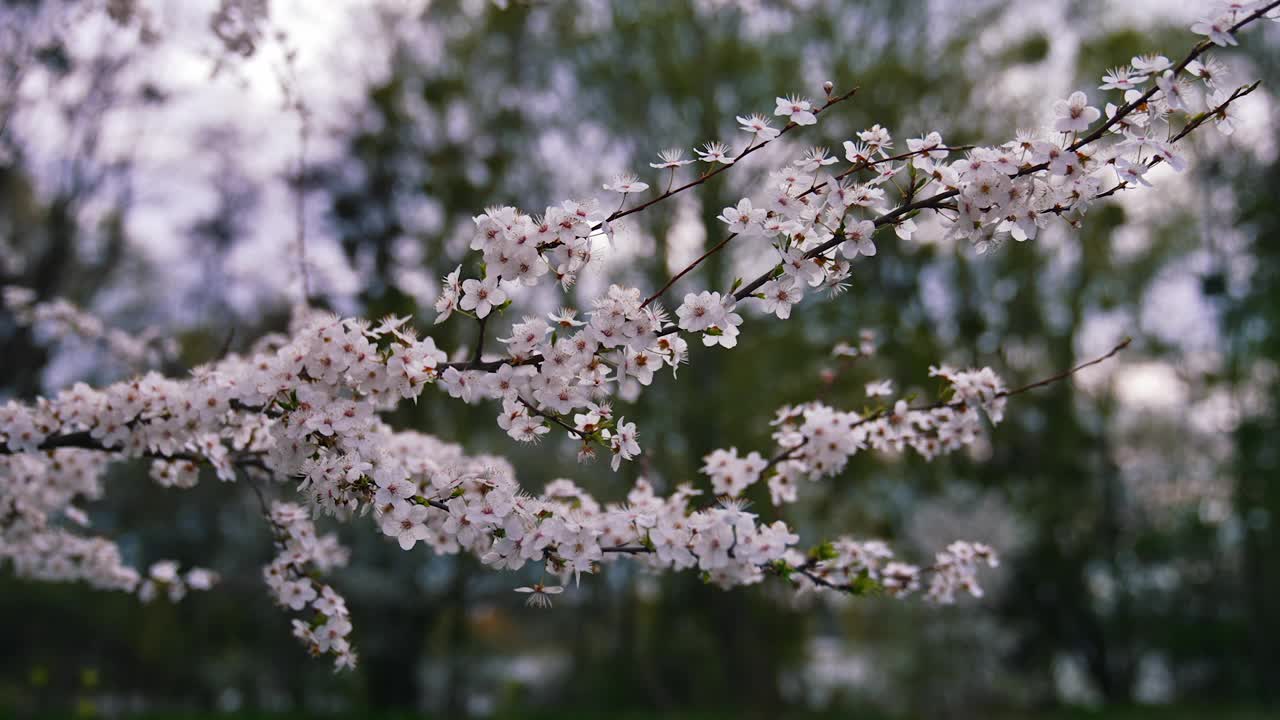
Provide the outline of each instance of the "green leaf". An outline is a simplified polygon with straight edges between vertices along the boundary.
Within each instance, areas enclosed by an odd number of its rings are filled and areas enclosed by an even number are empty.
[[[828,541],[809,549],[809,558],[819,561],[830,560],[839,556],[832,542]]]
[[[855,595],[864,596],[878,594],[884,590],[883,586],[878,582],[871,578],[867,570],[863,570],[861,574],[850,583],[850,592]]]

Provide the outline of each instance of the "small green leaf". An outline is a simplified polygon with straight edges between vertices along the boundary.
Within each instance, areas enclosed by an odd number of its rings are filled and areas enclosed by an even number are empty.
[[[833,543],[829,541],[813,547],[809,550],[809,558],[819,561],[830,560],[838,557],[838,553],[834,547]]]
[[[863,570],[861,574],[850,583],[850,592],[855,595],[864,596],[878,594],[883,591],[883,586],[878,582],[871,578],[867,570]]]

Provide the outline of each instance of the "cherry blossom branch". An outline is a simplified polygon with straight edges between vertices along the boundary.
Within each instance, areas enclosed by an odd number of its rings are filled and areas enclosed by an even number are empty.
[[[1216,117],[1221,117],[1233,102],[1252,93],[1261,85],[1261,81],[1256,81],[1248,85],[1239,87],[1219,105],[1213,106],[1190,121],[1177,133],[1168,140],[1168,144],[1175,144],[1203,125]],[[1126,180],[1122,180],[1107,190],[1099,193],[1091,199],[1095,201],[1110,197],[1123,190],[1131,189],[1136,185]],[[1163,156],[1158,155],[1145,162],[1145,167],[1149,170],[1166,161]],[[1069,211],[1070,207],[1052,208],[1050,212],[1061,215]]]
[[[1123,340],[1103,354],[1046,378],[1022,386],[1015,389],[1003,391],[994,394],[995,399],[1012,397],[1065,380],[1083,370],[1108,360],[1130,346],[1132,338],[1126,336]],[[907,411],[922,412],[944,408],[961,408],[971,404],[968,400],[951,401],[944,400],[929,404],[906,407]],[[854,423],[851,427],[855,427],[881,419],[895,411],[886,407]]]
[[[1073,152],[1101,138],[1106,131],[1144,105],[1160,88],[1154,84],[1136,99],[1120,107],[1114,115],[1097,128],[1068,147],[1069,151]],[[914,210],[935,207],[940,202],[959,195],[959,190],[951,190],[914,203],[910,203],[876,219],[876,226],[880,227]],[[1280,0],[1275,0],[1260,8],[1232,26],[1229,32],[1233,36],[1250,23],[1262,18],[1272,10],[1280,6]],[[1206,40],[1196,44],[1176,66],[1173,72],[1175,76],[1211,47],[1215,44]],[[1020,177],[1048,169],[1049,163],[1039,163],[1020,170],[1016,177]]]
[[[862,161],[834,176],[834,180],[841,180],[857,172],[872,168],[880,164],[898,161],[934,151],[940,150],[953,151],[966,149],[971,146],[956,146],[923,149],[901,153],[897,155]],[[740,234],[735,232],[729,235],[673,276],[658,290],[651,295],[642,303],[641,307],[646,307],[659,298],[681,278],[690,272],[711,256],[724,248],[728,243]],[[816,183],[806,190],[798,194],[796,198],[803,198],[828,187],[829,183],[824,181]]]
[[[732,240],[737,237],[739,233],[731,233],[723,239],[669,279],[664,285],[643,301],[640,307],[646,307],[659,298],[681,278],[696,268],[704,261],[722,249]]]
[[[735,157],[733,163],[720,165],[702,174],[694,180],[664,192],[658,196],[632,208],[616,210],[603,221],[607,223],[640,212],[675,195],[703,184],[733,167],[744,157],[774,142],[774,140],[765,140],[757,144],[750,145]],[[828,98],[825,104],[813,110],[814,116],[819,115],[827,109],[854,96],[861,89],[857,86],[838,96]],[[790,122],[778,131],[778,138],[799,126],[797,122]]]
[[[1064,169],[1050,166],[1050,160],[1033,164],[1025,162],[1027,153],[1032,144],[1037,145],[1032,158],[1041,160],[1036,154],[1042,154],[1051,158],[1065,154],[1083,164],[1087,158],[1052,142],[1024,141],[1021,160],[1012,152],[1003,153],[993,148],[979,148],[967,159],[949,164],[934,165],[934,161],[960,148],[945,146],[935,132],[919,141],[908,141],[911,151],[871,160],[876,152],[885,153],[886,148],[891,147],[891,140],[887,131],[878,127],[858,135],[869,144],[862,149],[846,148],[848,153],[858,153],[856,162],[837,177],[842,178],[875,164],[928,155],[924,163],[913,162],[911,166],[924,170],[923,182],[918,182],[913,171],[910,187],[904,193],[906,201],[894,210],[879,213],[873,220],[859,221],[857,229],[852,224],[846,225],[845,219],[851,205],[874,207],[884,195],[877,189],[878,184],[874,179],[869,184],[857,186],[856,195],[851,198],[844,195],[832,199],[822,198],[816,207],[828,206],[829,217],[820,220],[793,218],[793,210],[781,204],[783,219],[800,224],[796,231],[785,230],[792,246],[786,253],[792,256],[798,246],[800,258],[810,260],[822,258],[823,262],[814,262],[812,267],[794,257],[787,261],[790,265],[777,265],[731,295],[734,301],[745,300],[767,282],[778,277],[778,283],[770,292],[789,292],[783,283],[792,283],[802,276],[810,286],[816,286],[825,280],[835,285],[840,282],[840,277],[847,277],[848,264],[826,255],[827,252],[842,244],[850,244],[842,249],[850,259],[858,254],[875,254],[874,244],[870,244],[868,250],[863,252],[862,243],[874,234],[874,229],[888,224],[896,224],[911,213],[926,208],[941,209],[947,207],[958,213],[963,202],[969,202],[970,213],[975,215],[973,226],[984,225],[990,232],[1000,231],[999,224],[1007,220],[1012,225],[1014,213],[1025,210],[1045,217],[1048,213],[1062,214],[1067,208],[1077,207],[1097,196],[1096,180],[1088,177],[1094,171],[1084,172],[1079,165]],[[660,339],[675,332],[681,328],[696,332],[702,329],[704,344],[723,344],[725,347],[734,347],[738,332],[734,325],[742,323],[740,316],[733,314],[732,303],[717,303],[713,299],[716,295],[704,292],[691,301],[688,298],[677,314],[681,316],[680,323],[660,323],[661,314],[653,313],[648,320],[640,312],[674,285],[674,284],[717,252],[721,252],[741,232],[732,233],[702,254],[699,258],[676,274],[654,294],[640,302],[637,298],[637,307],[627,309],[615,305],[624,299],[632,297],[633,288],[607,301],[615,304],[610,317],[624,319],[626,323],[638,323],[641,327],[656,324],[657,327],[651,330],[642,330],[659,338],[658,350],[664,353],[673,368],[683,356],[684,346]],[[1052,169],[1052,176],[1035,184],[1016,188],[1021,194],[1016,197],[1025,202],[1025,207],[1010,203],[1007,209],[995,201],[978,205],[968,200],[952,204],[945,201],[960,195],[962,189],[968,193],[978,182],[985,182],[980,177],[980,169],[998,160],[1003,163],[995,174],[1002,176],[992,180],[1004,180],[1005,175],[1015,180],[1047,169]],[[536,343],[511,352],[511,361],[455,363],[449,366],[451,370],[459,369],[497,371],[505,365],[533,365],[540,375],[546,375],[544,355],[549,352],[557,356],[556,362],[563,367],[565,360],[561,353],[570,352],[553,347],[553,343]],[[504,229],[519,225],[520,213],[509,207],[477,219],[482,236],[475,241],[484,247],[488,259],[491,251],[495,261],[502,261],[501,243],[494,240],[501,239]],[[1069,116],[1061,116],[1055,125],[1062,125],[1065,117],[1071,136],[1078,130],[1084,130],[1099,114],[1096,109],[1088,108],[1083,92],[1072,96],[1071,103],[1061,102],[1055,111],[1073,113]],[[639,345],[620,351],[608,364],[618,373],[617,378],[622,379],[631,372],[631,353],[638,353],[637,367],[641,368],[638,378],[646,385],[652,375],[645,365],[654,362],[649,349],[639,353]],[[604,330],[609,335],[592,336],[591,331],[575,335],[581,347],[588,348],[593,357],[603,360],[601,345],[604,349],[617,347],[616,327]],[[816,177],[811,185],[806,176],[808,171],[817,168],[793,169],[801,179],[797,187],[785,189],[786,199],[798,200],[829,186],[832,180],[818,182]],[[1201,125],[1214,113],[1224,113],[1226,104],[1248,93],[1248,87],[1237,91],[1228,101],[1214,108],[1209,115],[1203,115],[1191,122],[1166,143],[1176,142]],[[552,422],[568,429],[569,424],[559,419],[559,413],[567,411],[574,402],[574,391],[566,389],[559,391],[560,400],[553,400],[557,412]],[[913,200],[917,191],[938,180],[956,189],[937,194],[930,198]],[[526,422],[518,426],[512,436],[523,440],[533,439],[533,432],[546,432],[529,426]],[[1030,193],[1044,192],[1053,202],[1047,207],[1025,201]],[[780,301],[789,304],[798,300],[790,300],[784,293],[778,299],[762,296],[767,310],[773,301],[775,307]],[[685,329],[686,311],[710,319],[698,323],[691,321],[691,326]],[[565,212],[576,213],[579,223],[586,214],[579,205],[565,206]],[[1114,161],[1119,172],[1123,163],[1126,172],[1131,172],[1132,163],[1122,158]],[[537,403],[521,400],[526,404],[537,408],[543,403],[539,390],[533,393]],[[1094,183],[1093,187],[1085,183],[1082,190],[1073,191],[1075,180],[1088,180]],[[816,247],[807,247],[805,238],[817,235]],[[512,241],[527,236],[527,230],[520,230],[512,235]],[[1134,106],[1112,114],[1126,116],[1136,110]],[[789,306],[779,310],[779,317],[786,317],[790,312]],[[1131,138],[1134,142],[1153,142],[1149,137]],[[449,382],[470,383],[475,381],[457,377]],[[540,331],[535,331],[534,339],[546,332],[545,324]],[[851,233],[857,232],[857,249],[851,250],[855,236]],[[1172,104],[1177,99],[1175,90],[1166,90],[1176,95],[1169,102]],[[452,394],[461,394],[461,389],[451,389]],[[1100,136],[1096,131],[1083,137]],[[1233,27],[1242,27],[1247,21],[1237,23]],[[517,326],[535,327],[528,322]],[[598,310],[592,313],[599,316],[606,317]],[[752,218],[746,223],[748,226],[756,222]],[[745,211],[754,217],[755,210]],[[822,240],[823,236],[830,235],[830,240]],[[899,234],[910,231],[899,228]],[[1168,154],[1162,145],[1160,152]],[[1073,176],[1072,167],[1079,171]],[[1034,236],[1035,225],[1029,232]],[[568,384],[577,385],[571,378]],[[1153,98],[1158,91],[1150,91]],[[1070,145],[1078,148],[1078,141]],[[881,173],[881,182],[887,173]],[[838,269],[843,262],[844,271]],[[737,208],[740,216],[744,211]],[[545,246],[555,245],[558,240]],[[636,331],[627,331],[628,336]],[[821,167],[821,160],[815,165]],[[1004,202],[1009,203],[1011,195]],[[731,217],[727,209],[726,217]]]
[[[535,404],[530,402],[522,397],[518,397],[518,401],[531,412],[550,421],[571,433],[572,437],[577,438],[581,438],[582,434],[578,429],[564,421],[560,416],[555,413],[547,412],[541,409]]]
[[[1104,354],[1048,377],[1011,390],[996,393],[993,397],[1002,398],[1013,397],[1029,391],[1051,385],[1071,377],[1082,370],[1101,363],[1113,357],[1131,344],[1132,338],[1126,337]],[[782,450],[770,457],[760,471],[761,476],[779,464],[796,456],[810,442],[807,437],[800,440],[797,444]],[[966,400],[954,401],[945,400],[930,404],[906,407],[906,411],[923,412],[944,408],[962,408],[970,403]],[[896,411],[889,408],[883,408],[856,421],[849,426],[849,430],[882,419]]]
[[[65,532],[63,519],[88,521],[72,502],[99,494],[106,467],[118,459],[152,458],[152,476],[162,485],[188,487],[199,481],[198,464],[210,463],[223,479],[250,464],[293,482],[306,504],[274,503],[270,519],[289,529],[286,551],[268,567],[267,580],[278,602],[314,620],[294,619],[294,633],[315,652],[333,655],[340,668],[354,664],[344,601],[330,588],[299,577],[302,568],[328,568],[346,561],[342,550],[314,533],[313,513],[347,520],[368,516],[406,551],[423,542],[440,555],[468,552],[493,569],[516,571],[528,564],[566,584],[625,555],[655,570],[697,569],[706,580],[727,588],[750,584],[772,571],[801,587],[863,592],[880,587],[898,596],[914,592],[928,572],[928,598],[949,603],[959,589],[978,595],[977,561],[995,562],[990,547],[954,542],[925,570],[897,562],[884,543],[841,538],[801,554],[792,547],[800,540],[781,520],[765,526],[737,500],[691,510],[689,500],[702,492],[685,483],[664,498],[639,479],[621,504],[600,502],[568,480],[552,480],[538,496],[522,489],[509,465],[422,433],[388,427],[382,414],[434,386],[468,403],[484,397],[503,403],[496,423],[517,441],[535,442],[555,424],[585,443],[580,460],[594,455],[590,441],[610,449],[613,468],[642,455],[635,423],[614,417],[610,394],[651,384],[657,368],[684,363],[689,346],[676,329],[699,334],[704,345],[738,346],[736,304],[767,282],[762,308],[785,319],[808,287],[842,288],[855,257],[875,255],[874,230],[892,224],[901,238],[913,233],[912,212],[941,209],[949,234],[985,248],[1000,232],[1030,240],[1058,209],[1080,207],[1099,195],[1100,171],[1109,167],[1134,182],[1155,162],[1143,150],[1177,166],[1171,145],[1214,116],[1225,133],[1226,102],[1175,132],[1163,106],[1190,116],[1174,71],[1157,78],[1149,114],[1124,123],[1119,151],[1104,165],[1080,150],[1147,103],[1126,102],[1107,124],[1088,133],[1101,114],[1081,91],[1056,104],[1052,139],[1030,136],[953,160],[937,133],[906,141],[911,152],[889,157],[893,136],[878,124],[845,146],[852,168],[819,183],[818,172],[833,161],[822,151],[786,166],[784,188],[772,198],[773,216],[743,203],[724,216],[731,233],[647,300],[638,288],[613,285],[595,299],[583,322],[567,311],[514,323],[503,360],[483,361],[487,316],[507,306],[506,287],[534,286],[544,277],[567,289],[591,260],[594,232],[612,233],[608,224],[728,170],[728,149],[716,142],[699,155],[726,165],[627,211],[626,195],[647,189],[631,176],[606,188],[623,194],[623,204],[607,217],[596,202],[566,202],[538,215],[498,206],[477,217],[471,248],[484,254],[482,278],[461,279],[461,265],[446,277],[435,305],[440,323],[457,310],[480,321],[476,346],[453,363],[432,338],[401,331],[399,319],[374,326],[356,319],[301,313],[284,344],[250,357],[231,355],[180,380],[157,374],[97,389],[81,385],[29,404],[0,404],[0,503],[11,515],[0,527],[0,561],[37,580],[66,579],[47,568],[50,543],[63,543],[62,559],[98,541]],[[928,459],[970,445],[1003,416],[1006,398],[1058,382],[1123,350],[1127,339],[1102,356],[1011,391],[991,369],[929,368],[949,384],[940,402],[912,408],[905,399],[864,417],[814,401],[781,409],[773,423],[780,454],[769,458],[717,449],[703,459],[715,495],[735,497],[766,473],[773,504],[795,501],[797,480],[837,476],[860,450],[915,451]],[[673,325],[650,303],[739,234],[758,226],[775,238],[785,261],[728,298],[709,292],[687,296]],[[101,551],[106,563],[75,568],[73,576],[113,589],[134,587],[138,578]],[[1280,5],[1277,0],[1239,23],[1232,12],[1191,28],[1218,44],[1232,44],[1235,30]],[[1104,77],[1109,89],[1134,89],[1168,63],[1162,56]],[[808,100],[780,98],[778,111],[796,125],[817,122]],[[839,183],[852,172],[909,158],[860,185]],[[542,605],[564,588],[539,583],[518,589]],[[760,140],[780,135],[762,116],[740,121]],[[886,182],[898,188],[898,208],[884,212]],[[935,183],[952,190],[918,201],[915,195]],[[910,185],[904,190],[895,177],[910,166]],[[49,452],[74,447],[101,452]],[[874,396],[892,392],[879,383]]]
[[[1159,86],[1154,84],[1132,101],[1122,106],[1100,126],[1071,145],[1068,149],[1074,151],[1099,139],[1111,128],[1140,107],[1144,105],[1160,90]],[[1230,27],[1228,34],[1233,36],[1249,24],[1264,17],[1273,10],[1280,6],[1280,0],[1274,0],[1260,7]],[[1178,76],[1186,67],[1215,45],[1211,40],[1205,40],[1196,44],[1181,61],[1174,66],[1172,70],[1174,77]]]

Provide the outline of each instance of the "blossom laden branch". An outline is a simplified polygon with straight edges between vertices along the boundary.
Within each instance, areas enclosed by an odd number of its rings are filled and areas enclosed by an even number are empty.
[[[720,164],[701,174],[695,179],[679,186],[668,190],[658,196],[631,208],[618,210],[610,214],[603,222],[608,223],[642,211],[669,198],[703,184],[731,168],[736,162],[768,145],[779,137],[797,128],[812,123],[790,120],[783,128],[774,131],[773,135],[764,139],[757,143],[751,143],[728,164]],[[821,107],[812,109],[811,115],[815,118],[827,109],[856,95],[860,88],[856,86],[846,92],[834,97],[829,96]]]
[[[931,147],[927,149],[911,151],[883,158],[862,158],[852,166],[834,177],[832,181],[816,182],[807,189],[797,194],[797,200],[826,189],[830,182],[841,180],[861,171],[873,168],[883,163],[890,163],[941,149],[953,151],[966,149],[967,145],[958,147],[942,148]],[[641,304],[643,308],[658,299],[678,281],[711,256],[723,249],[729,242],[740,235],[734,231],[727,236],[668,280],[662,287],[651,295]],[[733,220],[724,220],[732,226],[739,223],[746,229],[751,229],[753,224],[760,221],[753,218],[750,214],[752,207],[749,201],[744,200],[746,204],[744,209],[741,201],[737,208],[726,208],[725,213],[720,219],[724,219],[732,213]],[[751,291],[760,286],[744,288],[737,299],[741,300],[749,296]],[[761,214],[761,220],[766,215]],[[741,221],[745,217],[747,221]]]

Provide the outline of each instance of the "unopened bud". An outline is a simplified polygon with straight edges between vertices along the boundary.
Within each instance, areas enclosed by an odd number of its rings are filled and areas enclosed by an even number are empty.
[[[827,96],[831,95],[834,89],[834,84],[830,81],[826,81],[823,85],[824,92]]]

